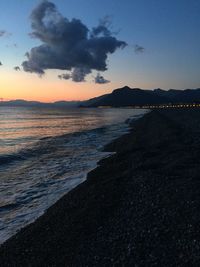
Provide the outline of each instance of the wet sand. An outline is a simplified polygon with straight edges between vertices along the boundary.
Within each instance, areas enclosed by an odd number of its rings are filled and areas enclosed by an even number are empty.
[[[132,131],[105,147],[106,151],[117,151],[117,153],[99,163],[99,167],[88,174],[88,179],[70,192],[48,209],[46,213],[35,222],[23,229],[16,235],[3,244],[0,248],[0,266],[110,266],[200,266],[200,115],[200,109],[192,110],[175,110],[153,111],[137,121],[133,125]]]

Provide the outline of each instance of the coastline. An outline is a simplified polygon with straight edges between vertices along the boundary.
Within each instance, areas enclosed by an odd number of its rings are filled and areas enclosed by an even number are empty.
[[[15,234],[22,228],[33,222],[46,211],[45,210],[51,206],[64,195],[77,185],[85,180],[88,172],[95,168],[98,161],[110,153],[102,152],[103,147],[108,143],[120,136],[129,131],[129,125],[125,121],[127,117],[132,118],[146,111],[140,110],[127,110],[123,109],[101,110],[82,109],[66,110],[55,109],[51,111],[50,115],[41,120],[35,119],[34,115],[28,110],[20,115],[22,123],[16,123],[10,130],[10,141],[5,137],[3,144],[0,148],[0,189],[1,193],[0,222],[0,244],[4,243],[6,240]],[[32,145],[27,143],[12,153],[12,151],[17,143],[23,141],[23,135],[27,135],[29,140],[32,140]],[[52,112],[56,116],[53,125],[58,124],[56,134],[54,127],[51,135],[44,137],[50,129],[52,124]],[[33,112],[39,112],[39,116],[44,118],[45,110],[41,109]],[[21,131],[29,123],[30,125],[28,132]],[[1,130],[0,138],[4,138],[1,120],[0,118]],[[11,113],[18,122],[15,113],[15,109]],[[9,151],[9,142],[14,143]],[[7,154],[2,153],[2,147],[4,151],[8,148]],[[38,127],[42,127],[42,133],[38,132]],[[69,114],[63,119],[61,119],[65,113]],[[28,123],[25,117],[29,116]],[[72,118],[73,123],[68,123]],[[34,134],[39,135],[37,138]]]
[[[183,265],[200,264],[199,254],[200,250],[199,221],[199,194],[200,186],[198,180],[200,169],[200,142],[199,138],[200,128],[200,110],[168,110],[166,111],[152,111],[133,123],[131,131],[106,146],[104,151],[117,152],[107,158],[100,161],[98,167],[88,174],[87,180],[68,193],[45,212],[41,217],[4,243],[0,248],[0,266],[112,266],[116,265],[123,266],[158,266]]]

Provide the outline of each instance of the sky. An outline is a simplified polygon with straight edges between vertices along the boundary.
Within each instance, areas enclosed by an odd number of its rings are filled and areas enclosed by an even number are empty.
[[[13,99],[37,100],[47,102],[62,100],[83,100],[111,92],[114,88],[119,88],[125,85],[148,89],[161,88],[165,89],[172,88],[180,89],[200,87],[200,0],[194,0],[112,0],[53,0],[49,1],[29,0],[0,0],[0,63],[0,97],[6,100]]]

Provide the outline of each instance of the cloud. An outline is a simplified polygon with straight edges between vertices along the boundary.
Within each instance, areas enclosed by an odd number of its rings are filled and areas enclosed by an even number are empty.
[[[91,37],[96,37],[101,35],[102,36],[106,36],[108,37],[112,35],[113,34],[110,30],[111,24],[111,18],[110,16],[106,16],[102,19],[100,19],[99,24],[98,26],[93,28],[91,32]]]
[[[97,74],[94,81],[96,82],[94,83],[101,84],[105,84],[110,82],[110,81],[105,79],[104,77],[99,74],[101,73],[97,73]]]
[[[6,31],[2,30],[0,30],[0,37],[4,36],[6,33]]]
[[[27,60],[22,63],[24,71],[35,73],[43,75],[47,69],[55,69],[71,71],[70,77],[73,81],[78,82],[85,81],[85,77],[94,70],[100,71],[104,71],[108,68],[107,63],[108,55],[114,53],[118,48],[123,48],[127,45],[126,42],[118,40],[117,38],[113,36],[107,26],[108,22],[104,21],[90,31],[87,26],[83,24],[80,20],[76,19],[69,20],[61,15],[57,10],[56,5],[48,1],[43,1],[32,11],[31,18],[31,26],[33,30],[31,36],[38,39],[43,43],[39,46],[33,47],[30,51],[26,53]]]
[[[1,61],[0,62],[0,66],[2,66],[3,65]]]
[[[135,53],[143,53],[145,50],[145,48],[141,46],[136,44],[134,47]]]
[[[0,30],[0,37],[10,37],[12,34],[4,30]]]
[[[63,74],[58,75],[58,78],[61,79],[67,80],[71,78],[71,75],[67,73]]]
[[[82,67],[81,68],[75,67],[77,68],[74,68],[72,72],[70,73],[72,74],[67,73],[59,75],[58,76],[59,79],[62,79],[67,80],[71,78],[73,80],[71,81],[78,82],[85,82],[85,76],[91,72],[91,71],[86,68]]]
[[[91,69],[90,69],[87,67],[81,66],[83,67],[75,67],[73,70],[71,75],[72,81],[77,82],[84,82],[85,80],[85,76],[90,73],[91,73]]]
[[[20,71],[21,70],[19,66],[15,66],[13,69],[16,71]]]

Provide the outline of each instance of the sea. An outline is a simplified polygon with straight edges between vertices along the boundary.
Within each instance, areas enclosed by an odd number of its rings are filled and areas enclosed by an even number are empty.
[[[129,126],[128,121],[137,119],[144,115],[148,110],[133,109],[107,108],[75,108],[19,107],[0,107],[0,244],[16,233],[23,227],[37,219],[49,207],[69,191],[85,180],[88,172],[97,166],[99,160],[112,154],[101,151],[107,143],[129,131]]]

